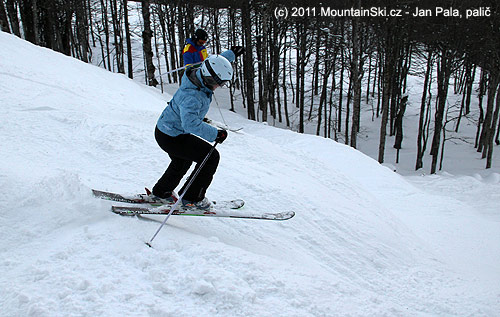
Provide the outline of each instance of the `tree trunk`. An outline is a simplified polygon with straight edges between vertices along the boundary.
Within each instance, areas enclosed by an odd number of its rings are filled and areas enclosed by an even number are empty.
[[[76,25],[77,31],[78,47],[80,51],[80,56],[81,60],[87,63],[89,62],[88,55],[89,49],[88,44],[88,40],[87,25],[88,21],[86,6],[86,1],[79,1],[80,3],[76,7],[75,11],[76,15]]]
[[[14,34],[19,37],[21,37],[20,31],[19,22],[17,11],[17,9],[15,5],[16,0],[6,0],[6,8],[10,22],[10,26],[13,34]]]
[[[451,75],[451,61],[452,57],[446,48],[441,50],[440,62],[438,66],[438,86],[437,107],[435,117],[434,131],[433,140],[430,153],[432,157],[431,174],[435,174],[436,173],[439,150],[441,139],[441,134],[443,125],[443,121],[447,98],[450,77]]]
[[[310,107],[308,115],[308,120],[311,120],[313,111],[314,105],[315,96],[318,95],[319,77],[319,58],[320,60],[319,53],[321,40],[321,36],[320,36],[318,31],[316,28],[316,34],[314,35],[316,39],[315,52],[315,60],[313,66],[313,74],[312,87],[311,94]]]
[[[482,106],[483,102],[483,98],[485,93],[486,88],[487,74],[482,69],[481,73],[479,85],[479,89],[478,96],[479,101],[478,105],[480,113],[479,114],[478,123],[476,133],[475,144],[474,146],[477,150],[477,152],[481,152],[480,147],[480,143],[481,127],[484,121],[484,111]]]
[[[417,141],[417,156],[416,160],[415,171],[423,167],[423,157],[425,150],[426,145],[424,141],[425,139],[425,123],[424,119],[427,112],[426,110],[427,106],[427,91],[430,84],[430,79],[433,65],[432,60],[432,53],[429,49],[427,60],[427,66],[426,70],[425,75],[420,111],[418,132]]]
[[[244,68],[244,80],[246,84],[246,94],[248,119],[252,120],[256,120],[254,100],[254,76],[253,55],[252,32],[251,15],[251,11],[248,3],[243,1],[242,18],[242,25],[244,32],[244,36],[246,48],[243,58]]]
[[[305,117],[304,119],[305,103],[305,81],[306,51],[306,32],[305,28],[300,28],[298,36],[299,42],[299,62],[298,60],[299,65],[298,70],[299,80],[299,84],[297,88],[298,95],[299,111],[299,133],[305,133],[304,127],[304,123]]]
[[[389,120],[389,106],[391,94],[393,90],[392,83],[393,85],[394,65],[393,54],[391,51],[394,49],[392,43],[392,35],[388,34],[386,35],[385,52],[385,59],[382,73],[380,74],[383,76],[382,83],[383,87],[381,107],[382,109],[382,113],[379,144],[378,162],[383,164],[384,160],[385,148],[387,129],[387,124]]]
[[[270,99],[271,113],[274,119],[276,120],[276,116],[278,116],[278,121],[282,123],[281,103],[279,83],[279,77],[280,55],[280,50],[283,45],[279,27],[275,19],[271,19],[272,23],[271,55],[272,65],[272,79]],[[276,94],[276,98],[274,97]]]
[[[362,86],[363,68],[363,64],[361,60],[361,44],[359,23],[358,19],[352,19],[352,40],[353,42],[351,70],[353,83],[352,85],[353,89],[353,107],[352,122],[350,144],[351,147],[356,148],[357,146],[357,133],[359,132],[360,122],[361,94]]]
[[[321,127],[323,112],[323,108],[325,109],[324,114],[325,126],[324,137],[327,137],[326,130],[326,126],[327,112],[326,114],[327,95],[328,79],[330,75],[330,64],[328,60],[326,60],[325,63],[323,73],[322,87],[318,111],[318,116],[316,134],[318,137],[320,134]]]
[[[342,129],[342,116],[343,100],[343,96],[344,72],[345,68],[344,57],[344,49],[342,46],[341,51],[341,69],[340,73],[339,92],[338,110],[337,119],[337,131],[340,133]],[[342,35],[343,33],[343,23],[342,25]]]
[[[287,127],[289,127],[290,126],[290,122],[288,110],[288,95],[287,91],[286,72],[286,71],[287,50],[285,48],[283,55],[283,83],[282,81],[283,92],[284,106],[285,118]],[[285,39],[285,44],[286,42],[286,37]]]
[[[0,0],[0,30],[7,33],[11,33],[11,31],[8,20],[6,11],[3,0]]]
[[[20,2],[20,14],[22,22],[24,37],[29,42],[36,44],[35,27],[34,23],[33,0],[24,0]]]
[[[466,95],[465,110],[465,114],[469,114],[470,112],[470,106],[472,93],[474,80],[476,72],[476,65],[474,65],[473,68],[472,75],[469,76],[468,79],[466,90]]]
[[[143,43],[143,49],[145,58],[147,78],[147,85],[156,87],[159,84],[155,77],[155,67],[153,63],[153,54],[151,42],[152,34],[150,18],[150,0],[142,0],[142,14],[144,21],[144,29],[142,33]]]
[[[489,150],[489,146],[493,146],[492,141],[493,135],[495,131],[491,128],[497,122],[493,122],[495,97],[500,78],[499,74],[492,74],[490,73],[488,86],[487,93],[488,94],[486,111],[482,129],[479,148],[481,149],[482,153],[482,159],[486,158]]]
[[[495,143],[496,145],[500,145],[500,120],[497,124],[497,130],[495,139]],[[497,93],[497,99],[500,94],[500,93]],[[497,101],[497,108],[498,106],[498,99]]]
[[[124,62],[123,47],[123,43],[121,33],[121,25],[120,20],[118,16],[118,5],[116,0],[112,0],[110,4],[111,6],[111,11],[113,26],[113,30],[115,50],[115,55],[117,67],[119,73],[125,73]]]
[[[498,83],[500,81],[499,76],[499,74],[496,75],[497,79],[497,90],[496,103],[496,107],[495,111],[493,115],[492,124],[490,131],[490,133],[488,143],[488,147],[487,160],[486,167],[487,169],[492,167],[492,159],[494,146],[493,145],[493,141],[496,128],[496,125],[498,121],[500,109],[500,89]],[[497,136],[498,138],[498,133]]]
[[[133,60],[131,42],[130,28],[129,24],[128,15],[128,0],[123,0],[124,11],[125,31],[126,37],[127,55],[128,77],[133,80]]]
[[[351,79],[349,82],[349,86],[347,92],[347,99],[345,109],[345,114],[346,112],[345,119],[345,145],[349,145],[350,134],[349,134],[350,114],[350,106],[352,98],[352,84],[353,86],[352,73],[351,75]]]
[[[113,68],[111,63],[110,44],[110,40],[109,25],[108,21],[107,4],[107,0],[105,3],[105,0],[101,0],[102,16],[103,24],[103,28],[105,33],[106,53],[106,57],[108,64],[108,70],[111,71],[114,67]]]
[[[170,50],[170,55],[171,69],[176,69],[177,67],[182,65],[182,54],[177,54],[177,41],[176,39],[177,35],[175,19],[176,14],[175,14],[178,8],[174,6],[167,5],[166,20],[168,32],[168,38]],[[180,75],[175,71],[172,75],[174,83],[180,82]],[[181,45],[181,50],[183,48]]]
[[[396,132],[395,137],[395,141],[394,148],[398,150],[398,156],[397,163],[399,163],[399,151],[402,147],[403,135],[403,120],[408,98],[409,97],[405,96],[401,99],[400,105],[395,121],[395,128]]]

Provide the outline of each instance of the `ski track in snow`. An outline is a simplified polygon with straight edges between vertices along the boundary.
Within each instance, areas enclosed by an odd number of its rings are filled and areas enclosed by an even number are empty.
[[[208,196],[213,199],[243,198],[247,210],[267,211],[294,210],[297,216],[286,222],[171,217],[150,248],[145,245],[164,218],[150,216],[145,221],[115,215],[108,211],[112,203],[92,198],[91,188],[131,193],[153,184],[169,163],[168,156],[157,147],[153,137],[154,125],[168,97],[125,78],[25,42],[0,31],[0,109],[2,142],[0,164],[0,267],[0,305],[5,316],[217,316],[390,316],[422,315],[493,316],[500,311],[499,290],[500,231],[499,212],[494,212],[500,185],[494,175],[489,179],[440,176],[403,178],[359,152],[330,140],[295,133],[248,121],[223,109],[229,125],[245,128],[239,133],[231,133],[225,143],[217,147],[221,155],[221,162]],[[477,201],[485,190],[493,201]],[[226,99],[225,92],[218,92],[219,103]],[[208,115],[218,119],[218,111],[212,109]]]

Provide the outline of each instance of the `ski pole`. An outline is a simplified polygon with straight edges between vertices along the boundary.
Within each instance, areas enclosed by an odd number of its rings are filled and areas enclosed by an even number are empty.
[[[161,75],[160,77],[162,77],[166,76],[175,72],[178,72],[186,68],[195,66],[199,65],[203,63],[203,61],[194,63],[184,66],[171,70]]]
[[[184,190],[181,195],[175,203],[170,209],[166,217],[149,242],[145,243],[150,247],[152,247],[151,243],[166,223],[173,211],[175,211],[179,204],[181,203],[182,199],[189,188],[192,184],[194,180],[197,176],[215,149],[215,148],[218,143],[219,142],[215,142],[215,143],[211,148],[209,152],[197,169],[186,186]]]

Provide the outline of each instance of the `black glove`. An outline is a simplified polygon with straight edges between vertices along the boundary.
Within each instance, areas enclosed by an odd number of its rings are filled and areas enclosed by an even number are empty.
[[[243,54],[245,50],[245,48],[241,46],[232,46],[231,49],[235,55],[235,57],[237,57]]]
[[[226,130],[224,129],[219,129],[217,135],[217,136],[215,140],[216,143],[223,143],[223,141],[227,138],[228,134]]]

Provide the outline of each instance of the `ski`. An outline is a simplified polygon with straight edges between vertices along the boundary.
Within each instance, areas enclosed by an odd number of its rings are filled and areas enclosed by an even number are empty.
[[[202,210],[190,208],[181,208],[172,212],[172,215],[187,216],[216,217],[248,219],[275,220],[281,221],[291,219],[295,214],[293,211],[277,213],[249,213],[245,211],[235,210],[231,208],[224,208],[216,205],[209,210]],[[167,215],[170,211],[169,206],[149,207],[125,206],[112,206],[112,211],[117,214],[124,216],[155,215]]]
[[[147,194],[140,194],[124,195],[116,193],[92,189],[93,194],[94,196],[102,199],[120,202],[131,203],[141,204],[145,203],[161,205],[162,202],[153,198],[150,194],[149,190],[146,190]]]
[[[146,187],[146,194],[140,194],[124,195],[116,193],[97,190],[93,189],[92,191],[95,197],[97,197],[106,200],[135,204],[147,204],[153,206],[162,206],[167,207],[172,205],[175,203],[167,203],[153,196],[150,191]],[[219,209],[238,209],[244,206],[245,202],[240,199],[233,199],[235,200],[219,201],[212,201],[212,204]]]

